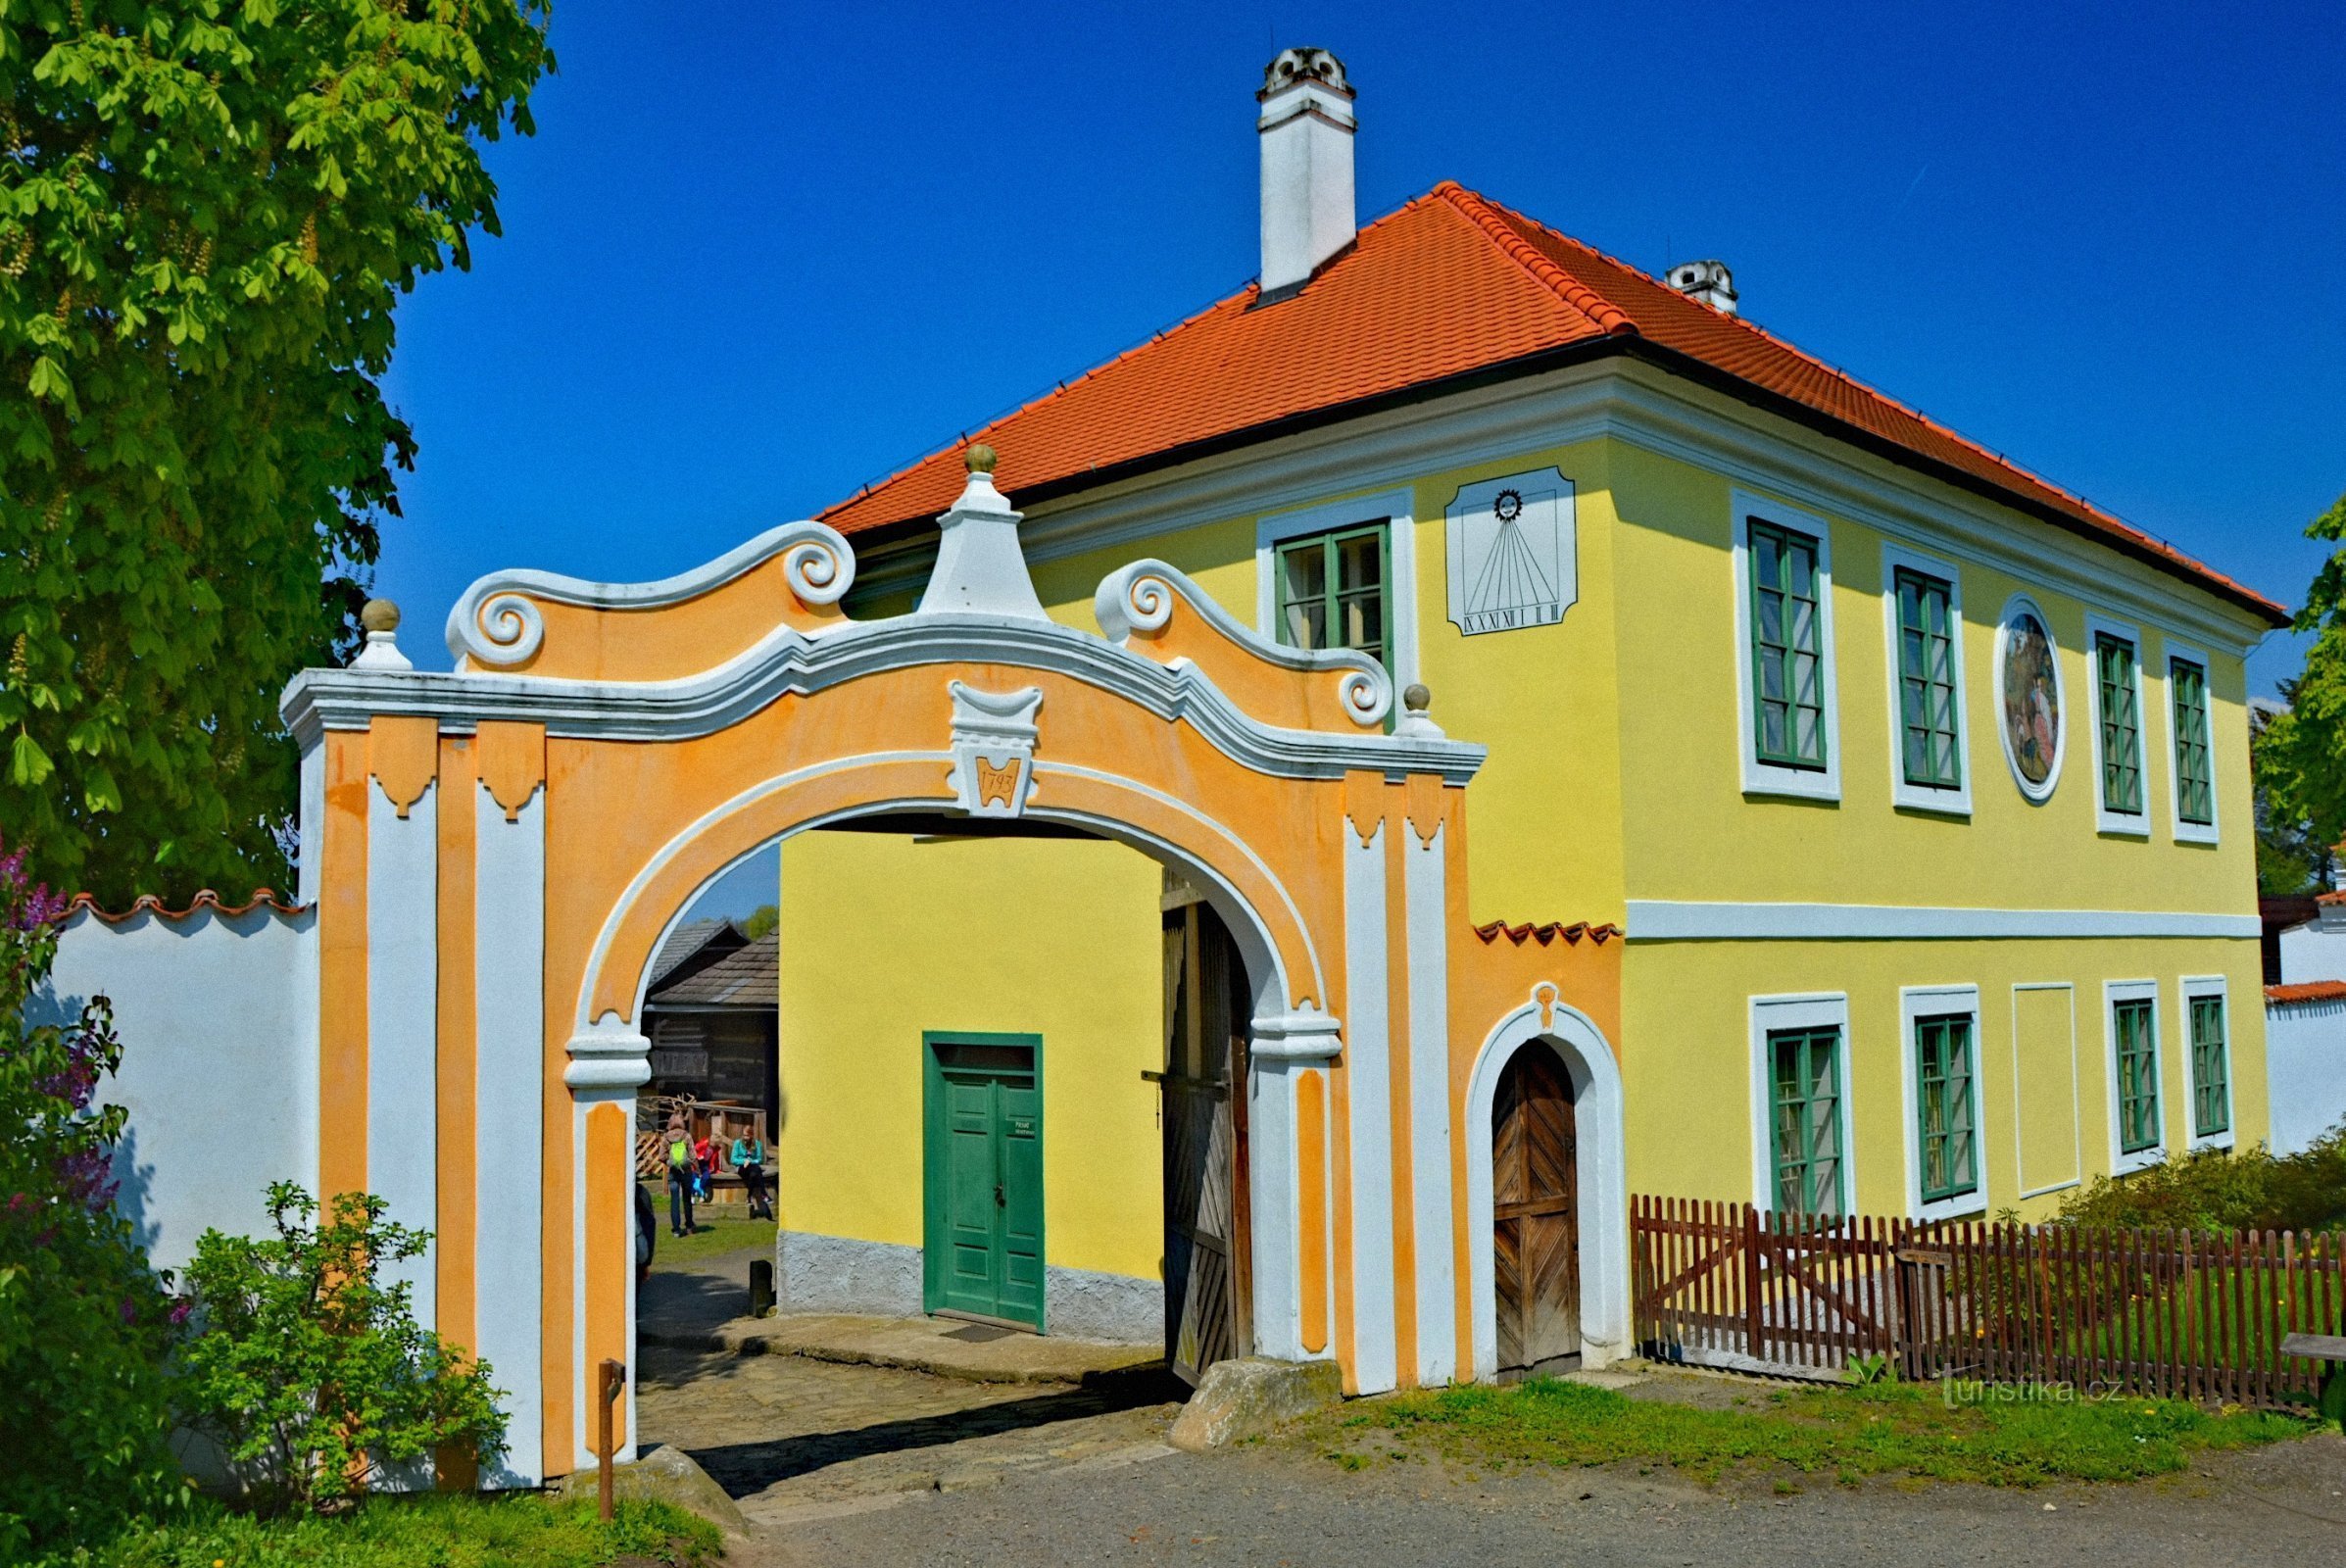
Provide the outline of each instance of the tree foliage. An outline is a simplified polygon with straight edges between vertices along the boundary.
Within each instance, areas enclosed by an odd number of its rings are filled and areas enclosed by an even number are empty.
[[[105,998],[95,998],[63,1021],[34,1024],[26,1016],[50,971],[63,903],[27,881],[21,852],[0,857],[0,1562],[101,1536],[127,1517],[168,1505],[181,1490],[171,1453],[166,1358],[172,1332],[171,1303],[114,1200],[113,1153],[124,1120],[122,1108],[97,1104],[96,1092],[122,1055]]]
[[[468,263],[471,232],[499,230],[482,146],[508,126],[529,133],[528,93],[553,63],[544,38],[550,0],[0,0],[0,817],[35,851],[37,875],[109,898],[281,881],[297,765],[275,709],[285,679],[348,647],[382,516],[398,514],[393,469],[411,465],[415,442],[378,386],[393,349],[393,304],[423,273]]]
[[[2286,690],[2289,708],[2272,717],[2257,738],[2255,757],[2259,792],[2270,804],[2270,815],[2276,827],[2310,839],[2317,846],[2334,846],[2346,837],[2346,547],[2334,551],[2316,576],[2295,621],[2297,630],[2317,634],[2301,674]],[[2346,495],[2307,527],[2306,536],[2334,542],[2346,541]]]
[[[184,1348],[185,1398],[193,1422],[217,1438],[249,1501],[268,1512],[337,1505],[438,1450],[454,1450],[475,1465],[502,1452],[504,1428],[486,1363],[469,1359],[415,1319],[409,1284],[385,1277],[388,1266],[423,1255],[428,1234],[389,1222],[384,1199],[367,1194],[341,1194],[323,1222],[312,1225],[318,1205],[293,1182],[276,1182],[268,1191],[275,1236],[255,1240],[207,1230],[186,1272],[197,1329]]]

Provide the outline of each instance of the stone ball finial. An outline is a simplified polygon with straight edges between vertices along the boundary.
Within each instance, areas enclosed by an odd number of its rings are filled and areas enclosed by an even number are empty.
[[[370,633],[393,633],[400,624],[401,612],[396,603],[387,599],[371,598],[365,603],[360,613],[360,622],[364,631]]]
[[[998,461],[998,456],[994,448],[984,443],[973,443],[965,449],[964,462],[966,469],[971,473],[994,473]]]
[[[1424,683],[1412,683],[1403,690],[1402,699],[1404,708],[1413,714],[1424,714],[1431,707],[1431,690]]]

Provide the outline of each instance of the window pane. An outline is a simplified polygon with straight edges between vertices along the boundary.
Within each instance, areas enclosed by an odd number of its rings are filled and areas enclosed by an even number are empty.
[[[1382,523],[1332,531],[1285,542],[1278,547],[1276,566],[1279,599],[1278,635],[1287,644],[1310,650],[1352,649],[1385,662],[1389,657],[1389,614],[1385,584],[1386,529]]]
[[[1900,618],[1900,656],[1901,714],[1905,730],[1901,752],[1907,784],[1951,789],[1960,787],[1952,637],[1951,587],[1944,581],[1901,568],[1894,574]]]
[[[2126,1000],[2114,1005],[2114,1031],[2117,1041],[2117,1063],[2120,1097],[2119,1113],[2121,1151],[2130,1153],[2152,1149],[2160,1143],[2159,1101],[2153,1004],[2148,1000]]]
[[[2225,1039],[2223,999],[2215,997],[2193,998],[2190,1004],[2191,1023],[2194,1135],[2209,1138],[2229,1131],[2228,1056]]]
[[[2199,664],[2185,661],[2171,662],[2176,758],[2177,813],[2183,821],[2200,825],[2214,823],[2205,671]]]
[[[1842,1210],[1838,1066],[1839,1033],[1837,1029],[1772,1031],[1767,1038],[1773,1093],[1770,1121],[1776,1207],[1791,1212],[1837,1213]]]
[[[2133,645],[2122,639],[2100,634],[2095,641],[2098,688],[2101,710],[2100,739],[2104,805],[2110,812],[2138,815],[2142,809],[2140,768],[2139,726]]]
[[[1755,520],[1749,522],[1750,626],[1755,748],[1761,760],[1779,765],[1821,770],[1826,764],[1822,633],[1816,541]]]
[[[1938,1201],[1978,1191],[1971,1019],[1968,1014],[1918,1018],[1915,1027],[1918,1137],[1921,1193],[1926,1201]]]

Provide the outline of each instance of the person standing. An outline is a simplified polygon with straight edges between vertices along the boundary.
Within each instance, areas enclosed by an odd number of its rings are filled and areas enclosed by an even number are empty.
[[[689,1130],[680,1115],[671,1118],[666,1128],[667,1179],[672,1233],[680,1238],[697,1231],[693,1210],[697,1170]]]
[[[771,1220],[774,1216],[766,1190],[764,1165],[765,1153],[761,1138],[752,1135],[734,1139],[730,1152],[732,1165],[741,1174],[746,1188],[750,1218]]]

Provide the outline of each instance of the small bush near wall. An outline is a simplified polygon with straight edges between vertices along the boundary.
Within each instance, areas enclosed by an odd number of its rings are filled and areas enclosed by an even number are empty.
[[[2068,1198],[2057,1218],[2094,1226],[2308,1232],[2346,1228],[2346,1122],[2302,1151],[2286,1156],[2273,1156],[2262,1145],[2240,1152],[2211,1150],[2161,1162],[2121,1178],[2100,1177]]]
[[[24,1010],[50,970],[65,902],[27,883],[21,851],[0,858],[0,1562],[16,1562],[47,1547],[101,1535],[127,1517],[172,1505],[185,1490],[169,1450],[167,1354],[172,1333],[171,1300],[124,1220],[114,1209],[113,1151],[124,1121],[121,1108],[97,1104],[96,1094],[122,1056],[105,998],[94,998],[79,1016],[62,1025],[28,1026]]]
[[[385,1482],[424,1480],[422,1461],[433,1458],[472,1474],[503,1451],[504,1425],[486,1363],[468,1359],[415,1320],[408,1284],[392,1280],[397,1265],[422,1254],[428,1235],[388,1221],[385,1200],[367,1194],[341,1194],[317,1225],[318,1203],[295,1183],[278,1182],[268,1190],[275,1236],[259,1240],[207,1231],[187,1271],[196,1330],[183,1348],[183,1397],[191,1424],[217,1438],[248,1503],[264,1513],[332,1509]]]

